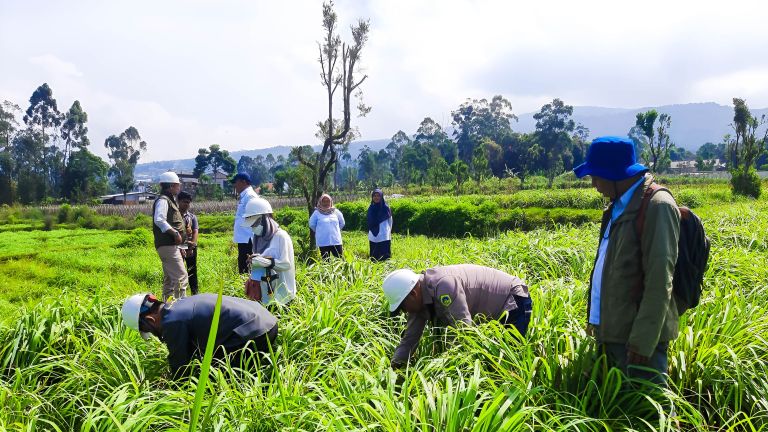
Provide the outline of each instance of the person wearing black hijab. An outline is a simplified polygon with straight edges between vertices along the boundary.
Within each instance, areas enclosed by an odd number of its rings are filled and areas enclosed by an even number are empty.
[[[371,193],[371,203],[367,212],[367,221],[369,244],[369,251],[370,259],[374,261],[383,261],[391,258],[391,234],[393,222],[391,210],[385,201],[383,193],[378,187]]]

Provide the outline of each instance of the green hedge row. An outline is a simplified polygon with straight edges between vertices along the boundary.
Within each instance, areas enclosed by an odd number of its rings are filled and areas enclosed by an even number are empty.
[[[430,236],[451,237],[459,237],[467,235],[484,236],[507,230],[530,230],[562,224],[572,224],[577,225],[600,220],[601,209],[541,208],[504,208],[498,202],[491,199],[448,198],[444,197],[428,201],[401,199],[391,200],[389,204],[393,213],[393,232],[400,233],[421,234]],[[343,213],[346,224],[345,230],[367,230],[367,213],[368,203],[359,201],[338,204],[336,207]]]

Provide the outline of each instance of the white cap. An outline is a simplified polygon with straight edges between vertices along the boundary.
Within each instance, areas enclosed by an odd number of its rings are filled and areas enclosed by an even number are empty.
[[[148,294],[137,294],[128,298],[124,303],[122,309],[122,314],[123,320],[126,326],[127,327],[134,330],[139,331],[143,339],[147,340],[151,337],[151,333],[147,332],[143,332],[139,330],[139,321],[141,309]]]
[[[394,312],[408,295],[420,279],[420,276],[409,269],[400,269],[392,272],[385,277],[382,287],[390,306],[390,312]]]
[[[170,171],[162,173],[159,177],[159,183],[179,184],[180,182],[178,175],[175,172],[171,171]]]
[[[240,225],[244,227],[251,227],[258,216],[273,213],[273,209],[268,201],[259,197],[254,197],[246,205],[243,215],[245,219]]]

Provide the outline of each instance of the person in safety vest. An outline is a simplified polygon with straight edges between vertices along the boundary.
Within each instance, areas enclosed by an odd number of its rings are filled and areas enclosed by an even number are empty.
[[[186,296],[188,284],[188,275],[184,264],[182,248],[186,248],[187,234],[185,223],[176,198],[180,191],[181,186],[179,178],[176,173],[169,171],[160,175],[159,180],[161,192],[153,204],[153,227],[154,245],[162,262],[163,278],[162,292],[164,301],[171,297],[180,298]]]

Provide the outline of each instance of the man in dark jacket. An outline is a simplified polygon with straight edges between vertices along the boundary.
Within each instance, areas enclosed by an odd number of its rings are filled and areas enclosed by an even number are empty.
[[[202,294],[180,299],[170,304],[160,301],[151,294],[138,294],[126,299],[122,309],[123,319],[127,327],[139,331],[145,340],[153,334],[166,344],[169,352],[168,361],[173,377],[181,377],[184,367],[195,357],[202,357],[206,347],[217,298],[216,294]],[[268,353],[277,335],[277,319],[259,303],[240,298],[223,296],[215,346],[216,356],[220,358],[227,354],[235,354],[232,359],[233,364],[239,365],[240,357],[252,351]]]
[[[456,326],[460,321],[470,326],[474,322],[483,319],[501,320],[503,324],[515,327],[522,336],[526,334],[532,311],[532,303],[528,288],[521,279],[498,270],[477,265],[462,264],[431,268],[420,275],[408,269],[395,270],[386,277],[383,283],[383,289],[392,313],[404,309],[408,314],[408,323],[399,345],[395,350],[391,363],[393,368],[401,367],[409,360],[418,345],[427,321],[431,321],[434,327]]]
[[[646,167],[636,162],[634,144],[627,137],[609,137],[596,138],[589,147],[586,162],[573,169],[578,178],[591,175],[593,186],[611,201],[602,218],[599,245],[591,278],[588,302],[588,330],[595,336],[600,349],[614,366],[619,367],[628,375],[664,384],[666,380],[668,343],[678,335],[678,312],[672,292],[674,271],[677,259],[680,224],[680,212],[671,194],[661,191],[652,195],[645,212],[645,219],[641,231],[636,225],[644,194],[653,181]]]

